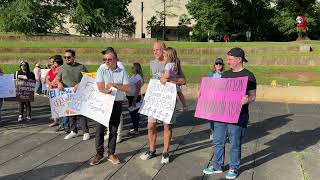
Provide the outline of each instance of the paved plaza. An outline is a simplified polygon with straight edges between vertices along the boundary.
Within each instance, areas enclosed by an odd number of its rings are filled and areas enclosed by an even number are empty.
[[[213,157],[212,144],[209,138],[209,124],[204,120],[194,118],[194,112],[195,102],[189,102],[189,111],[177,114],[177,122],[174,126],[173,131],[172,146],[170,147],[171,163],[164,165],[160,163],[162,148],[162,125],[158,125],[157,157],[147,161],[140,160],[139,155],[148,149],[146,124],[145,120],[140,124],[141,130],[140,134],[134,137],[130,137],[126,135],[131,126],[131,120],[125,115],[123,135],[123,141],[117,145],[116,152],[122,161],[120,165],[113,165],[108,161],[104,161],[95,167],[89,166],[89,160],[95,155],[94,140],[94,121],[89,121],[91,140],[82,142],[82,136],[69,140],[63,140],[65,133],[56,133],[54,128],[48,128],[50,112],[48,104],[48,99],[38,96],[33,104],[32,121],[17,123],[17,105],[13,102],[5,102],[3,116],[4,123],[0,130],[0,179],[7,180],[15,179],[32,180],[60,179],[73,180],[85,179],[144,180],[192,180],[209,179],[214,180],[225,179],[225,173],[207,176],[202,173],[202,169],[207,167]],[[250,124],[247,130],[243,145],[239,180],[318,180],[320,176],[320,105],[261,102],[255,102],[250,109]],[[228,162],[229,143],[226,147],[226,165]]]

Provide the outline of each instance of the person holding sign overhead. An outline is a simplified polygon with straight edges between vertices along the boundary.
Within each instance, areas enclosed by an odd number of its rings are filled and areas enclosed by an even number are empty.
[[[100,66],[98,70],[97,69],[96,80],[97,86],[99,91],[103,93],[110,94],[110,93],[115,94],[115,99],[109,123],[109,130],[108,149],[107,160],[114,164],[119,164],[120,162],[119,158],[115,154],[116,145],[117,137],[117,130],[120,122],[120,118],[122,111],[122,102],[124,99],[123,93],[129,93],[130,89],[129,77],[125,69],[122,69],[117,66],[117,59],[115,53],[111,51],[107,51],[103,56],[103,60],[107,66]],[[104,158],[104,135],[106,127],[100,123],[96,123],[96,129],[95,142],[96,154],[92,160],[91,159],[90,165],[96,165],[100,163]]]
[[[214,153],[214,157],[212,165],[202,171],[206,174],[223,173],[222,168],[224,165],[224,153],[226,138],[227,137],[229,138],[230,146],[230,158],[229,169],[226,175],[226,179],[235,179],[238,175],[238,170],[240,166],[241,152],[241,146],[244,135],[245,130],[247,126],[249,119],[249,105],[255,101],[256,95],[256,80],[254,74],[248,70],[244,68],[243,62],[248,62],[242,49],[237,47],[231,49],[227,54],[227,62],[231,70],[226,71],[222,74],[222,78],[229,78],[248,77],[248,81],[246,89],[246,95],[241,99],[242,107],[239,118],[237,123],[232,124],[232,123],[219,122],[215,121],[214,124],[214,135],[213,139]]]
[[[160,76],[165,69],[166,62],[164,59],[164,50],[166,47],[164,43],[160,41],[156,41],[153,46],[153,52],[155,59],[156,60],[151,61],[150,64],[151,71],[152,75],[152,79],[159,79],[160,81]],[[156,152],[155,146],[156,144],[157,132],[156,125],[157,119],[154,118],[150,116],[148,116],[148,134],[149,146],[149,150],[148,150],[140,155],[141,160],[148,160],[156,156],[155,152]],[[164,147],[163,149],[161,163],[165,164],[170,162],[170,158],[168,152],[169,152],[169,148],[172,134],[171,126],[172,125],[167,123],[163,122],[164,132],[163,139]],[[183,85],[187,82],[185,82],[185,77],[182,71],[180,71],[175,78],[170,78],[169,81],[174,83],[178,85]]]

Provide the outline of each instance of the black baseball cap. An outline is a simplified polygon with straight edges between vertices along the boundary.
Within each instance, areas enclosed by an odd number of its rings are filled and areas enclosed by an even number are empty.
[[[245,58],[245,54],[244,50],[238,47],[234,47],[236,48],[233,48],[226,54],[230,56],[238,57],[242,58],[243,63],[244,62],[248,62],[249,61]]]
[[[218,58],[214,60],[214,64],[224,64],[224,62],[222,58]]]

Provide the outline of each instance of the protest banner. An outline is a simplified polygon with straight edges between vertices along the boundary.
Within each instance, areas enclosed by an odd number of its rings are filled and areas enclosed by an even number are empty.
[[[232,78],[215,78],[203,77],[201,84],[200,91],[196,108],[195,117],[201,118],[209,120],[230,123],[237,123],[241,111],[242,105],[241,101],[243,97],[246,93],[246,89],[248,81],[248,77]]]
[[[115,98],[116,89],[111,93],[113,94],[106,94],[99,92],[94,78],[87,75],[84,75],[75,94],[74,100],[71,107],[73,110],[82,115],[92,119],[105,126],[108,127],[112,111]]]
[[[6,100],[11,101],[28,102],[33,102],[34,100],[34,92],[36,81],[34,80],[17,80],[15,81],[16,87],[16,97],[14,98],[9,98]]]
[[[75,91],[74,93],[74,88],[64,88],[63,90],[55,89],[51,89],[49,92],[49,99],[50,103],[51,111],[52,118],[56,118],[68,116],[79,115],[69,107],[73,106],[72,105],[72,104],[74,97]]]
[[[168,82],[164,84],[160,83],[160,80],[152,79],[151,79],[147,88],[146,93],[141,106],[138,113],[149,116],[169,124],[171,122],[173,113],[175,108],[177,91],[176,86],[175,84],[171,83]]]
[[[14,74],[1,74],[0,72],[0,98],[16,97],[16,90],[14,78]]]

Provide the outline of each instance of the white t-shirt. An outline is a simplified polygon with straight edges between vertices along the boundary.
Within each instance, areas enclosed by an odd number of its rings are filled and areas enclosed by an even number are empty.
[[[126,95],[130,96],[134,96],[136,92],[137,88],[136,90],[136,86],[135,84],[140,81],[141,81],[141,84],[143,84],[143,80],[141,76],[138,74],[131,76],[129,80],[130,85],[131,89],[129,93]],[[140,93],[141,95],[141,92]]]
[[[167,71],[168,69],[170,73],[170,77],[168,78],[176,78],[177,77],[176,68],[174,64],[175,63],[167,63],[165,66],[165,70]]]

